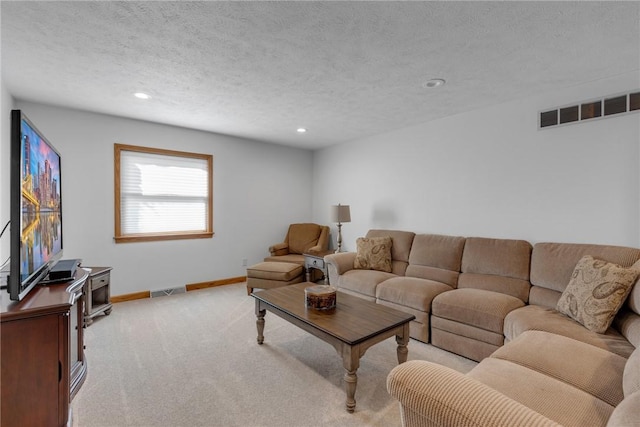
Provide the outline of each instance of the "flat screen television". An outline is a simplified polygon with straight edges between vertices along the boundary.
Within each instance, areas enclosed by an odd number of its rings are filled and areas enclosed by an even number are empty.
[[[10,269],[7,287],[11,300],[19,301],[48,274],[49,270],[61,259],[63,251],[62,204],[61,187],[61,156],[55,148],[20,110],[11,110],[10,213]]]

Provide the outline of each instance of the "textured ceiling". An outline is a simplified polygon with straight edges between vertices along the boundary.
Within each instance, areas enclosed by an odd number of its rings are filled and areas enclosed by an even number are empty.
[[[2,77],[8,90],[15,98],[146,120],[313,149],[424,122],[499,103],[640,69],[640,2],[200,2],[1,2],[1,33]],[[445,78],[448,84],[436,90],[426,90],[422,83],[433,77]],[[131,95],[139,90],[152,95],[151,101],[141,101]],[[301,126],[310,130],[301,136],[295,130]]]

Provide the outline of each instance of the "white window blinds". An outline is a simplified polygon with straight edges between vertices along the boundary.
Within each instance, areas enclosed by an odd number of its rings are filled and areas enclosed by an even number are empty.
[[[145,152],[121,150],[120,155],[120,235],[136,234],[209,231],[209,170],[209,163],[206,158],[185,157]]]

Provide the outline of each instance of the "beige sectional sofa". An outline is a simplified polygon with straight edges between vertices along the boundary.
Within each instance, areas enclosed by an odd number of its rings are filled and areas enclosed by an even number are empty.
[[[325,257],[330,283],[344,292],[399,309],[410,313],[416,316],[416,320],[411,322],[410,327],[411,337],[425,342],[429,341],[431,303],[434,298],[441,293],[455,289],[457,285],[465,239],[457,236],[421,235],[406,231],[388,230],[370,230],[365,237],[376,237],[391,236],[393,242],[391,250],[392,272],[387,272],[374,270],[354,269],[355,252],[336,253]]]
[[[638,426],[640,418],[640,350],[636,350],[628,359],[592,345],[549,332],[531,330],[523,333],[482,361],[468,373],[464,374],[431,362],[411,360],[394,368],[387,378],[387,391],[400,402],[403,425],[408,427],[421,426],[538,426],[593,427],[597,426],[620,427]]]
[[[602,333],[593,332],[556,309],[559,300],[572,278],[577,263],[586,255],[623,266],[640,269],[640,249],[613,246],[560,243],[538,243],[533,246],[522,240],[432,235],[393,230],[370,230],[366,237],[392,236],[392,272],[353,269],[355,253],[332,254],[326,257],[330,283],[343,291],[412,313],[417,317],[411,325],[411,337],[481,362],[467,375],[425,361],[412,361],[396,367],[388,377],[388,390],[400,400],[404,425],[607,425],[640,425],[640,350],[635,350],[640,344],[640,285],[635,286],[623,307],[617,313],[610,327]]]

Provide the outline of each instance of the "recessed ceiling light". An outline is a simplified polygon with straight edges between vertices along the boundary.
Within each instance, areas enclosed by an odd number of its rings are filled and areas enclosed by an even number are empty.
[[[140,99],[142,99],[147,100],[151,98],[148,94],[140,92],[136,92],[138,93],[134,93],[134,96]]]
[[[307,129],[305,128],[301,128],[303,127],[297,129],[298,134],[299,133],[306,133],[307,131]]]
[[[429,89],[437,88],[443,86],[445,83],[445,79],[435,78],[427,81],[423,83],[423,87]]]

